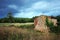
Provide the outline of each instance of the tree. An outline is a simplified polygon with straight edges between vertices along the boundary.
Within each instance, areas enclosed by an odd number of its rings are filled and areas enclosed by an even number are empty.
[[[14,22],[14,18],[11,12],[10,11],[7,15],[8,20],[11,24],[12,23]]]
[[[39,16],[36,16],[32,18],[33,20]]]

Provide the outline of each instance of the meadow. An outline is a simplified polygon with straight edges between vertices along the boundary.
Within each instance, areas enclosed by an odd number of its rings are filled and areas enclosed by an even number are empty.
[[[31,25],[35,23],[0,23],[0,26],[16,26],[27,25]]]
[[[48,33],[46,34],[42,32],[35,30],[34,29],[34,24],[32,23],[0,23],[0,40],[60,40],[60,35],[58,35],[54,33]]]

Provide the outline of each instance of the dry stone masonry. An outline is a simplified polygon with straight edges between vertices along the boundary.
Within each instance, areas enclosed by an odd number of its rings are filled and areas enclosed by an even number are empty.
[[[35,30],[38,30],[42,32],[48,32],[49,30],[49,29],[46,24],[46,16],[50,22],[51,20],[55,26],[57,26],[56,22],[57,24],[57,19],[54,18],[54,17],[42,15],[34,19]]]

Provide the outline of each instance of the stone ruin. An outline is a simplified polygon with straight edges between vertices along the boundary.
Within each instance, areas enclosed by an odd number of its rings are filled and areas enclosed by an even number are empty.
[[[53,22],[54,26],[57,26],[57,19],[54,18],[54,17],[42,15],[40,16],[38,16],[38,17],[34,19],[34,23],[35,27],[34,29],[42,32],[48,32],[49,30],[49,29],[46,24],[46,18],[47,16],[48,20]]]

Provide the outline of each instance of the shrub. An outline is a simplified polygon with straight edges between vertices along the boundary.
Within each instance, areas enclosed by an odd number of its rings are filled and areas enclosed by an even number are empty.
[[[55,27],[52,21],[49,21],[47,17],[46,18],[46,25],[49,27],[50,31],[50,32],[57,33],[58,32],[57,28],[59,27]]]

